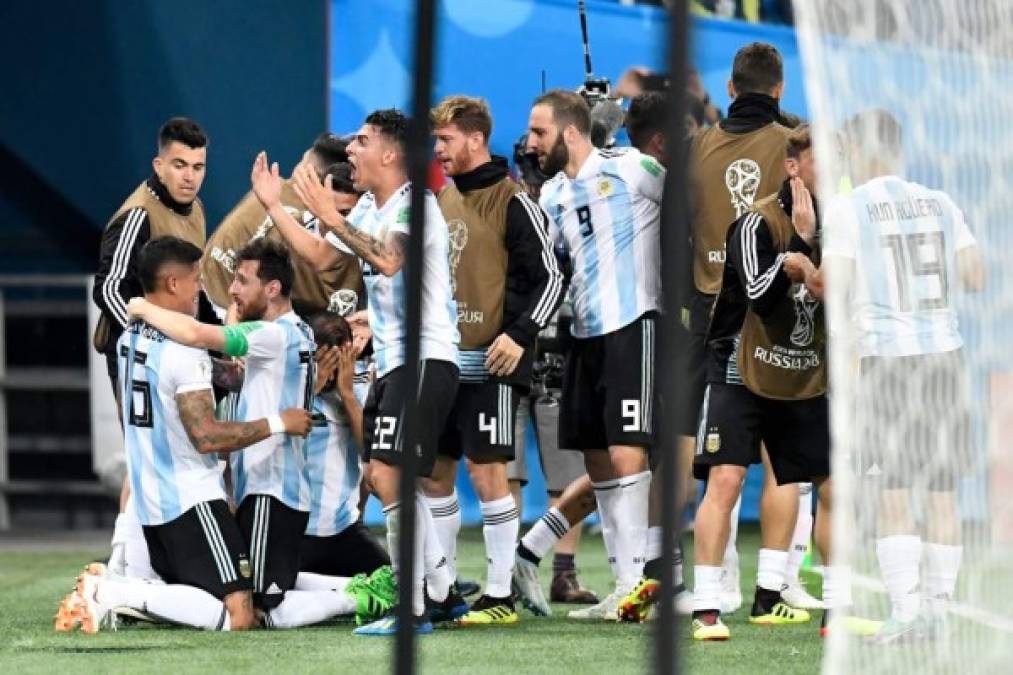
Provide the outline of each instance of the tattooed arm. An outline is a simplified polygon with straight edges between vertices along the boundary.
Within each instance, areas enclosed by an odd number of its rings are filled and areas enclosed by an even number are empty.
[[[372,268],[389,277],[397,274],[404,262],[407,235],[399,232],[388,233],[382,241],[350,225],[333,207],[332,193],[330,176],[325,178],[325,182],[322,186],[312,167],[305,165],[297,168],[293,175],[293,185],[297,193],[306,206],[320,221],[335,236],[356,255],[369,263]]]
[[[267,418],[246,422],[225,422],[216,420],[214,416],[214,400],[211,390],[204,389],[177,394],[175,398],[183,426],[196,449],[202,454],[230,452],[241,449],[269,437],[272,432]],[[286,434],[304,436],[308,433],[310,426],[309,414],[304,409],[289,409],[281,412],[280,415]]]

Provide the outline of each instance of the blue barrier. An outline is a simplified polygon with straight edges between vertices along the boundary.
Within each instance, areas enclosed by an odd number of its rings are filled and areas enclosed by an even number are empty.
[[[583,59],[576,3],[570,0],[501,0],[481,3],[470,0],[442,0],[439,7],[436,67],[436,98],[460,92],[487,98],[496,124],[491,144],[495,153],[511,156],[513,144],[525,129],[531,100],[541,92],[543,73],[546,87],[576,88],[583,80]],[[410,95],[412,4],[398,0],[333,0],[331,8],[329,107],[328,116],[331,130],[341,133],[358,129],[368,111],[385,107],[405,107]],[[784,108],[805,117],[806,110],[798,48],[793,30],[783,27],[695,17],[693,21],[693,59],[714,102],[726,110],[729,102],[726,86],[734,53],[745,43],[760,40],[776,45],[784,57],[786,83]],[[609,77],[614,82],[629,65],[644,65],[658,70],[665,62],[663,42],[667,33],[665,12],[655,7],[620,5],[592,0],[587,3],[592,57],[596,75]],[[535,519],[546,507],[544,483],[535,452],[528,452],[530,482],[524,492],[524,519]],[[756,466],[746,481],[741,518],[756,521],[762,473]],[[463,519],[472,525],[481,521],[478,504],[465,475],[458,480]],[[370,524],[383,521],[379,508],[373,499],[365,516]],[[533,448],[537,443],[529,428],[528,445]]]

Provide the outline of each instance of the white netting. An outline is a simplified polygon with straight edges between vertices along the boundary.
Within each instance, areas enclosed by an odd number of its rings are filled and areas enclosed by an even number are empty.
[[[828,263],[828,311],[833,332],[831,348],[835,502],[834,554],[854,568],[854,614],[890,622],[880,638],[856,637],[842,627],[831,631],[824,663],[825,672],[1009,672],[1013,666],[1013,436],[1013,277],[1006,272],[1013,238],[1013,123],[1013,3],[1008,0],[808,0],[795,3],[825,213],[825,246],[854,252],[855,265]],[[953,251],[966,241],[949,215],[947,198],[895,181],[869,179],[884,172],[947,194],[962,212],[983,256],[984,289],[972,294],[963,287],[975,284],[975,270],[960,268],[974,257]],[[936,599],[955,565],[956,544],[962,544],[962,559],[951,603]],[[953,347],[946,311],[958,316],[963,356],[939,355]],[[900,124],[901,150],[890,152],[889,116],[868,114],[872,108],[885,111]],[[893,330],[912,333],[906,340],[883,337]],[[863,352],[888,354],[880,360],[862,359]],[[858,113],[865,124],[846,124]],[[969,419],[966,435],[959,424]],[[899,358],[917,351],[922,357]]]

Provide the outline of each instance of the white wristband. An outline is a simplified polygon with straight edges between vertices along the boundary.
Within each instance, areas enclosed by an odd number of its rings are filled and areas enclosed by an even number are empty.
[[[280,415],[272,415],[267,418],[271,434],[285,434],[285,427]]]

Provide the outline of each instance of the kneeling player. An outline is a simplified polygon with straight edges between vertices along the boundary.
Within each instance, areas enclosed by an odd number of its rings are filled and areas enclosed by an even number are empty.
[[[153,567],[165,584],[103,574],[104,566],[90,566],[79,578],[76,591],[64,600],[57,616],[57,630],[69,630],[78,624],[90,634],[115,621],[112,609],[125,606],[174,623],[213,630],[242,630],[256,625],[251,596],[253,586],[246,544],[228,508],[221,471],[214,453],[230,452],[284,433],[303,436],[310,430],[309,414],[299,408],[244,422],[219,422],[214,419],[211,362],[206,352],[177,343],[146,322],[136,320],[120,337],[118,349],[128,475]],[[138,260],[139,275],[147,302],[170,314],[193,315],[200,286],[198,261],[202,252],[194,245],[173,237],[156,238],[144,246]]]
[[[327,312],[315,315],[310,321],[319,352],[325,353],[318,363],[316,390],[313,406],[315,425],[306,443],[307,471],[311,495],[310,515],[301,549],[301,571],[296,588],[304,588],[307,574],[351,577],[357,574],[369,574],[391,562],[387,552],[360,521],[359,501],[362,476],[359,455],[362,439],[362,407],[354,385],[355,357],[351,331],[346,321],[339,315]]]

